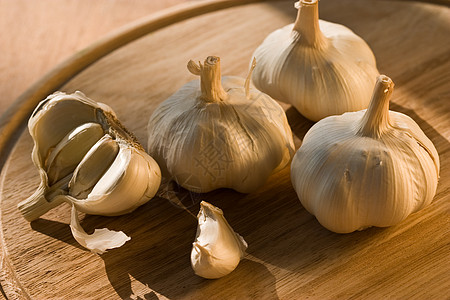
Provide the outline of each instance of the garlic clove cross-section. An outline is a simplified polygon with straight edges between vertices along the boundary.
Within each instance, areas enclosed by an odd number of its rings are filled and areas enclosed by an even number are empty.
[[[103,228],[91,235],[85,234],[76,217],[78,211],[90,214],[109,216],[121,215],[132,211],[152,198],[158,190],[161,179],[161,173],[156,161],[147,154],[133,135],[118,120],[111,108],[104,104],[93,101],[80,92],[68,95],[64,93],[58,92],[49,96],[37,106],[28,123],[29,132],[34,141],[32,160],[39,171],[41,182],[35,193],[18,205],[19,210],[28,221],[32,221],[63,202],[69,203],[72,207],[71,228],[74,236],[80,244],[94,252],[101,253],[111,248],[119,247],[129,239],[123,232],[113,232]]]
[[[239,234],[235,233],[224,217],[222,210],[203,200],[200,204],[200,210],[198,216],[198,225],[196,237],[191,252],[191,265],[196,275],[206,278],[211,279],[219,278],[229,274],[236,268],[244,254],[248,246],[244,239]]]
[[[175,180],[179,185],[193,192],[204,193],[220,188],[230,188],[243,193],[248,193],[254,191],[263,185],[271,174],[285,167],[289,162],[294,152],[293,137],[284,110],[276,101],[252,87],[249,81],[239,77],[220,76],[220,58],[209,56],[202,65],[189,61],[188,66],[189,72],[200,76],[200,80],[191,81],[183,86],[174,94],[158,106],[150,118],[148,125],[148,152],[158,163],[163,171],[163,175]]]
[[[439,157],[436,149],[417,124],[407,115],[389,110],[389,101],[395,85],[389,77],[381,75],[377,80],[371,101],[368,109],[325,118],[314,125],[307,133],[291,164],[291,180],[302,205],[325,227],[334,232],[347,233],[373,226],[385,227],[397,224],[411,214],[420,210],[430,204],[436,192],[439,175]]]
[[[319,20],[318,7],[319,0],[300,0],[296,5],[298,12],[296,22],[270,33],[253,54],[258,62],[252,75],[252,80],[256,88],[269,95],[276,100],[292,104],[302,115],[313,121],[317,121],[325,117],[351,111],[356,111],[367,108],[376,78],[379,74],[376,65],[375,58],[371,50],[364,40],[355,34],[348,28],[339,24]]]

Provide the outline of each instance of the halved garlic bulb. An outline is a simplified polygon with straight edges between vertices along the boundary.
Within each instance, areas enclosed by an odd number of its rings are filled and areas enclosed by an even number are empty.
[[[144,150],[134,137],[117,119],[111,108],[104,104],[93,101],[80,92],[68,95],[64,93],[56,92],[40,103],[33,113],[28,123],[29,131],[34,141],[32,159],[40,174],[41,184],[33,195],[18,205],[19,209],[27,221],[34,220],[54,207],[64,202],[69,202],[75,210],[72,216],[71,228],[79,241],[83,231],[78,221],[75,222],[76,211],[105,216],[113,216],[129,213],[152,198],[159,188],[161,177],[159,166]],[[114,234],[104,235],[106,228],[94,236],[107,239],[109,247],[113,244],[109,241]],[[97,239],[93,240],[91,235],[89,245],[103,244]],[[121,238],[119,244],[124,242],[123,233],[115,235]],[[89,249],[100,254],[106,249]]]
[[[271,174],[285,167],[289,162],[294,151],[292,135],[285,113],[281,106],[268,96],[249,86],[249,80],[237,77],[220,77],[220,58],[211,56],[198,65],[191,60],[188,64],[188,68],[192,73],[200,76],[200,80],[192,81],[186,84],[159,106],[151,116],[148,125],[148,152],[160,164],[164,176],[170,175],[178,184],[191,191],[202,193],[219,188],[230,188],[243,193],[251,192],[263,185]]]
[[[439,174],[439,156],[433,144],[414,121],[406,115],[389,110],[389,100],[393,91],[394,84],[389,77],[383,75],[378,78],[369,108],[365,110],[325,118],[314,125],[307,133],[291,164],[291,177],[293,185],[302,204],[325,227],[334,232],[345,233],[364,229],[371,226],[384,227],[397,224],[411,214],[423,208],[431,202],[436,192]]]
[[[302,0],[296,3],[298,14],[295,23],[288,25],[269,34],[263,42],[255,51],[253,55],[258,62],[252,76],[252,81],[257,88],[277,100],[292,104],[302,115],[313,121],[317,121],[327,116],[340,114],[351,111],[356,111],[367,108],[376,78],[379,74],[376,67],[375,57],[366,42],[345,26],[320,20],[318,14],[318,0]]]
[[[248,246],[244,239],[239,234],[235,233],[224,217],[222,210],[203,200],[200,204],[200,210],[198,216],[198,226],[195,241],[191,253],[191,264],[194,271],[197,275],[209,279],[220,278],[230,273],[236,268],[244,254]]]

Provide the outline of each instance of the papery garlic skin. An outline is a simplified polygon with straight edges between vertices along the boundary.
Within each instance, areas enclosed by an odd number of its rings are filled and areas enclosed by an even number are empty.
[[[205,278],[212,279],[219,278],[229,274],[236,268],[244,254],[248,246],[244,239],[239,234],[235,233],[224,217],[222,210],[202,200],[200,210],[198,216],[198,226],[195,241],[191,253],[191,264],[194,271],[197,275]]]
[[[296,22],[275,31],[268,35],[261,45],[255,50],[253,55],[258,63],[252,75],[252,81],[257,88],[277,100],[291,104],[304,116],[313,121],[317,121],[331,115],[336,115],[351,111],[356,111],[367,108],[375,81],[379,73],[376,67],[375,57],[366,42],[345,26],[320,20],[318,16],[318,0],[302,0],[297,3],[299,9]]]
[[[391,79],[386,76],[379,76],[369,109],[326,118],[315,124],[307,133],[300,148],[294,156],[291,166],[291,177],[293,185],[302,204],[323,226],[332,231],[340,233],[347,233],[373,226],[382,227],[391,226],[399,223],[412,213],[416,212],[430,204],[436,192],[439,174],[439,156],[433,144],[411,118],[401,113],[389,111],[389,101],[394,85]]]
[[[117,248],[121,246],[131,239],[131,238],[121,231],[115,231],[109,230],[105,228],[99,229],[95,229],[93,234],[87,234],[80,224],[77,213],[77,210],[74,205],[72,205],[70,226],[72,234],[76,241],[82,246],[88,249],[92,252],[98,254],[103,254],[109,249]]]
[[[155,160],[149,156],[135,138],[118,120],[111,108],[104,104],[93,101],[80,92],[68,95],[64,93],[58,92],[51,95],[37,106],[28,123],[29,132],[34,141],[32,160],[39,171],[41,182],[35,193],[27,199],[19,203],[18,208],[26,220],[32,221],[63,202],[68,202],[74,209],[90,214],[113,216],[129,213],[152,198],[158,190],[161,180],[161,172]],[[122,232],[113,232],[103,229],[92,235],[87,235],[72,217],[71,229],[81,245],[96,245],[92,251],[100,253],[105,250],[101,246],[113,248],[114,243],[117,247],[126,241]],[[86,236],[86,242],[79,241]],[[115,235],[118,240],[110,240]],[[106,240],[96,239],[104,236]]]
[[[228,76],[220,77],[219,57],[208,57],[200,72],[200,67],[190,62],[188,69],[201,76],[201,80],[192,81],[186,84],[159,106],[152,115],[148,124],[148,152],[158,163],[165,172],[179,184],[189,190],[202,193],[219,188],[230,188],[243,193],[251,192],[262,186],[270,175],[286,166],[292,157],[294,150],[292,135],[285,113],[281,106],[268,96],[249,86],[247,81],[242,78]]]

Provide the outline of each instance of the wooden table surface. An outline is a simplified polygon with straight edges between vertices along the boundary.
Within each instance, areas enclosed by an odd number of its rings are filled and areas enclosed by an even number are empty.
[[[37,1],[21,0],[0,0],[0,35],[2,40],[0,44],[0,115],[31,85],[58,64],[76,52],[85,48],[106,34],[137,19],[178,4],[189,1],[187,0],[78,0],[41,0]]]
[[[381,72],[391,76],[396,84],[392,109],[411,115],[435,144],[441,158],[441,177],[435,201],[420,213],[411,216],[401,224],[387,229],[374,228],[347,235],[337,235],[326,230],[301,206],[290,184],[288,168],[276,174],[264,188],[254,194],[242,195],[229,191],[219,191],[204,197],[223,209],[228,220],[249,243],[248,253],[235,272],[219,281],[205,281],[194,275],[184,254],[189,252],[196,224],[194,219],[159,196],[132,214],[116,218],[85,216],[81,223],[89,230],[105,227],[130,233],[132,240],[123,247],[99,256],[85,251],[74,242],[67,225],[69,216],[66,206],[59,207],[30,225],[17,214],[16,204],[34,191],[38,183],[37,173],[30,161],[32,142],[27,132],[23,133],[2,169],[0,188],[0,267],[0,281],[7,282],[7,295],[31,295],[33,299],[87,298],[92,299],[173,299],[232,296],[236,299],[373,299],[389,298],[412,299],[448,299],[450,268],[449,262],[450,140],[450,60],[450,8],[436,5],[393,1],[392,10],[387,1],[367,0],[363,2],[344,0],[337,2],[323,0],[322,11],[324,19],[345,24],[362,36],[373,49]],[[66,91],[80,89],[96,100],[107,102],[145,145],[145,122],[155,106],[191,77],[184,69],[186,58],[201,59],[215,48],[222,57],[223,73],[244,76],[248,65],[247,59],[255,45],[270,31],[294,19],[290,3],[246,6],[216,13],[175,25],[132,43],[93,65],[62,87]],[[111,30],[170,5],[185,1],[108,0],[52,1],[0,0],[0,31],[2,38],[0,64],[0,113],[5,111],[27,87],[65,58],[95,41]],[[297,147],[311,123],[285,104]],[[159,71],[162,65],[181,69],[169,78]],[[219,38],[237,36],[240,47],[231,47]],[[172,36],[190,42],[186,49],[168,38]],[[196,34],[206,27],[215,29],[218,35],[207,32]],[[152,81],[142,79],[141,74],[155,74]],[[386,25],[395,36],[381,34]],[[156,44],[167,45],[160,50],[147,47]],[[161,61],[154,64],[147,49]],[[139,113],[147,115],[143,119],[132,117]],[[196,214],[198,202],[189,207]],[[132,97],[135,105],[129,105],[127,98]],[[260,25],[246,31],[246,25]],[[127,73],[130,77],[115,76]],[[146,96],[153,100],[146,104]]]

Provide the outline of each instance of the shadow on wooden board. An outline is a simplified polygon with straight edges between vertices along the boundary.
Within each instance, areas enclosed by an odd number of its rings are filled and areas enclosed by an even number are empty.
[[[174,209],[173,204],[161,198],[157,198],[145,205],[139,215],[135,216],[130,222],[135,222],[133,219],[144,217],[154,221],[147,228],[136,227],[134,232],[130,232],[135,238],[122,247],[106,253],[101,257],[104,259],[106,272],[111,284],[119,296],[125,299],[131,296],[132,292],[130,276],[148,287],[154,291],[171,299],[178,299],[184,297],[198,299],[208,295],[215,295],[220,298],[224,298],[231,291],[224,288],[228,286],[233,290],[233,294],[241,298],[255,297],[259,298],[269,294],[271,299],[276,299],[275,278],[262,263],[244,259],[236,270],[228,276],[217,280],[206,280],[195,275],[190,265],[190,253],[196,230],[197,220],[184,210]],[[161,220],[161,210],[165,210],[165,218]],[[247,278],[244,282],[237,278]],[[134,223],[138,226],[143,220]],[[242,284],[236,285],[236,281]]]

